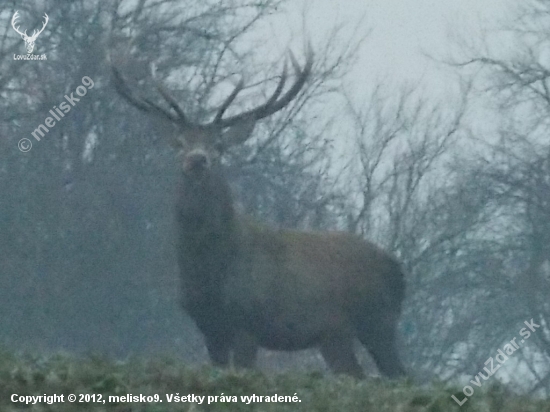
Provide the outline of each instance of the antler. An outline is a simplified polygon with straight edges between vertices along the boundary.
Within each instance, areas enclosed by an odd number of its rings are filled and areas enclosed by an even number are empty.
[[[42,33],[46,26],[49,20],[49,18],[47,14],[45,12],[44,17],[44,22],[42,27],[39,31],[35,30],[33,31],[33,35],[31,36],[30,37],[31,40],[36,40],[37,37]]]
[[[163,97],[168,101],[170,105],[176,112],[176,114],[173,113],[160,106],[146,97],[142,96],[137,96],[131,89],[118,69],[112,64],[112,69],[115,80],[114,84],[117,92],[121,95],[133,105],[139,109],[146,112],[152,112],[155,114],[166,118],[170,121],[176,123],[181,123],[181,117],[185,122],[185,117],[182,110],[171,96],[158,84],[157,88]]]
[[[289,90],[281,97],[280,96],[284,88],[287,77],[287,64],[286,60],[280,80],[275,90],[266,103],[255,108],[227,118],[223,119],[223,115],[226,110],[234,100],[243,87],[242,81],[237,85],[231,94],[221,106],[213,122],[220,127],[229,127],[243,121],[259,120],[268,116],[282,109],[295,98],[305,83],[311,72],[313,64],[313,54],[311,46],[308,46],[305,65],[302,70],[299,64],[291,51],[289,51],[290,58],[296,75],[296,80]]]
[[[17,10],[13,15],[11,23],[14,30],[23,37],[27,37],[26,32],[22,32],[19,30],[19,26],[16,27],[15,25],[18,18],[19,17],[18,12]]]

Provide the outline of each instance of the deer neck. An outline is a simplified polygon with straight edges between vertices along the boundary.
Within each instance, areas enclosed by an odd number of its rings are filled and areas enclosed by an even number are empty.
[[[183,174],[177,210],[180,238],[184,246],[190,252],[201,254],[209,254],[223,258],[235,248],[235,238],[237,234],[237,225],[233,202],[229,186],[225,179],[216,171],[209,171],[203,175],[197,176]]]

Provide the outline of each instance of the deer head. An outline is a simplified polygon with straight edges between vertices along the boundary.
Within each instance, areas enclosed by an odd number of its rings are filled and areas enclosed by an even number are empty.
[[[32,35],[30,36],[27,35],[26,32],[22,32],[19,30],[19,26],[15,26],[17,20],[19,16],[17,10],[13,15],[11,23],[14,30],[19,34],[20,34],[26,45],[27,53],[32,53],[34,49],[36,38],[42,33],[46,26],[49,20],[48,16],[45,12],[44,17],[43,27],[39,30],[34,30]]]

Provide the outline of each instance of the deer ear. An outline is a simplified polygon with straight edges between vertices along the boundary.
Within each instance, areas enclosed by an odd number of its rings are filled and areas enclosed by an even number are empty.
[[[223,145],[226,148],[244,143],[251,135],[255,126],[256,120],[254,119],[250,119],[238,123],[235,125],[230,127],[224,131],[222,135]]]

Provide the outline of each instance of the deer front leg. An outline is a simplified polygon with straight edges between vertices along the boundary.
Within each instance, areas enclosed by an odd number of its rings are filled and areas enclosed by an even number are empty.
[[[258,349],[258,345],[255,338],[250,334],[246,332],[241,331],[236,333],[233,342],[233,357],[234,365],[239,368],[249,368],[247,369],[254,368]]]

